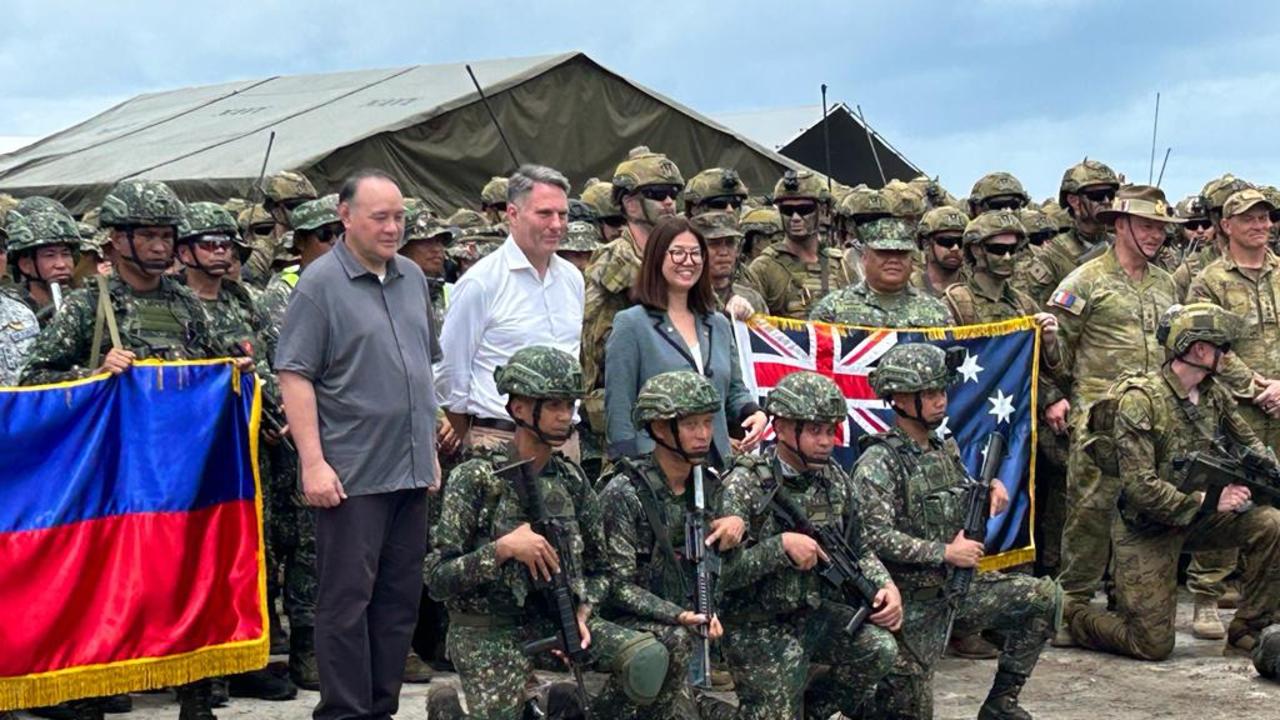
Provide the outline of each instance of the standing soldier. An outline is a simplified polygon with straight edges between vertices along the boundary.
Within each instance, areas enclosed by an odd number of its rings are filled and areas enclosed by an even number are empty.
[[[733,318],[744,320],[757,312],[763,312],[767,306],[759,292],[737,272],[745,269],[739,261],[741,253],[742,232],[738,229],[737,216],[732,211],[706,211],[690,219],[690,223],[705,239],[708,251],[706,267],[719,308],[728,312]]]
[[[684,211],[687,217],[692,218],[707,211],[731,211],[736,215],[749,195],[749,190],[736,171],[732,169],[712,168],[700,172],[689,179],[684,192]]]
[[[494,176],[486,183],[481,192],[481,211],[491,226],[503,225],[505,228],[508,180],[506,177]]]
[[[1252,504],[1248,487],[1228,483],[1215,498],[1205,486],[1178,467],[1194,452],[1219,453],[1224,442],[1232,453],[1249,453],[1274,467],[1275,458],[1236,411],[1232,393],[1216,382],[1240,333],[1241,318],[1209,302],[1172,307],[1162,320],[1157,337],[1170,354],[1167,363],[1143,375],[1120,381],[1106,401],[1112,408],[1098,424],[1099,440],[1110,440],[1111,453],[1098,451],[1109,446],[1101,441],[1092,449],[1100,464],[1116,464],[1110,470],[1123,479],[1123,505],[1115,526],[1115,611],[1076,603],[1067,610],[1072,634],[1082,646],[1146,660],[1163,660],[1171,654],[1175,641],[1177,565],[1182,551],[1240,549],[1245,557],[1242,600],[1230,625],[1228,651],[1247,653],[1256,647],[1261,630],[1275,621],[1280,595],[1280,511],[1273,507]]]
[[[841,201],[836,212],[838,216],[837,231],[841,245],[844,249],[844,258],[847,267],[861,279],[863,242],[858,230],[863,226],[882,218],[892,217],[889,205],[882,192],[860,184],[851,190]]]
[[[579,220],[570,222],[567,228],[565,236],[558,246],[556,253],[574,265],[579,271],[584,272],[589,264],[593,255],[602,245],[603,239],[594,222]]]
[[[985,175],[975,182],[969,198],[970,214],[975,217],[992,210],[1019,210],[1029,203],[1030,199],[1021,182],[1013,175],[1007,172],[997,171]]]
[[[965,229],[970,219],[962,211],[949,206],[940,206],[925,213],[917,230],[918,241],[924,256],[923,266],[912,273],[911,285],[936,298],[942,298],[944,290],[951,284],[960,280],[964,259],[962,244]]]
[[[52,285],[57,284],[64,296],[72,290],[73,271],[76,265],[82,241],[77,225],[70,215],[49,208],[26,211],[14,210],[8,214],[9,222],[22,218],[28,231],[9,241],[10,263],[16,267],[23,298],[43,326],[48,324],[55,310]]]
[[[678,198],[684,187],[684,181],[677,166],[663,154],[650,152],[647,147],[641,146],[631,150],[628,158],[618,165],[614,175],[612,199],[622,210],[627,223],[618,238],[601,248],[584,273],[585,287],[584,327],[582,333],[582,364],[588,395],[583,405],[591,428],[600,438],[605,436],[603,392],[605,344],[612,329],[614,315],[632,305],[630,290],[640,269],[644,248],[653,227],[661,218],[676,215]]]
[[[109,228],[117,272],[94,287],[69,293],[63,306],[37,338],[21,380],[24,385],[46,384],[106,372],[116,375],[126,372],[137,358],[185,359],[223,356],[232,339],[212,334],[213,323],[203,305],[191,292],[166,273],[173,264],[175,234],[184,214],[182,204],[167,185],[158,181],[130,180],[118,183],[104,198],[100,215],[101,226]],[[182,720],[212,719],[211,681],[203,680],[178,688]],[[84,717],[92,717],[102,701],[78,701],[70,705]],[[252,358],[240,358],[235,361],[242,371],[253,371]],[[99,312],[105,316],[105,325],[118,331],[107,334],[94,321]],[[117,334],[121,345],[112,343]]]
[[[778,442],[760,455],[739,455],[725,480],[724,514],[747,520],[746,548],[727,560],[721,580],[725,591],[722,614],[729,629],[723,649],[734,670],[741,719],[796,718],[803,702],[807,718],[827,718],[838,711],[849,717],[865,717],[877,685],[891,669],[898,649],[892,634],[902,623],[902,598],[887,571],[863,539],[865,505],[862,492],[832,457],[838,425],[847,418],[847,401],[833,381],[813,372],[797,371],[782,378],[766,398],[766,410],[772,417]],[[861,599],[848,597],[819,577],[816,567],[829,561],[829,555],[814,538],[780,518],[780,506],[800,508],[814,526],[830,527],[844,537],[869,584],[877,588],[866,623],[851,636],[845,629]],[[805,689],[811,663],[830,664],[830,671]]]
[[[811,172],[788,170],[774,187],[774,206],[781,216],[785,229],[785,240],[765,249],[749,267],[771,315],[804,320],[811,308],[830,293],[850,285],[855,277],[844,263],[843,252],[840,248],[824,246],[818,231],[823,216],[832,212],[830,196],[823,181]]]
[[[864,225],[858,230],[865,247],[862,259],[864,280],[827,296],[812,309],[808,319],[824,322],[872,327],[932,327],[950,325],[952,320],[945,306],[940,300],[911,287],[912,255],[917,249],[912,230],[904,220],[897,218],[884,218]]]
[[[983,553],[983,543],[964,537],[966,497],[975,481],[967,475],[954,439],[940,440],[936,432],[947,413],[947,389],[957,377],[947,352],[931,344],[907,343],[889,348],[868,377],[873,391],[888,402],[895,414],[893,430],[866,438],[852,477],[867,499],[865,533],[870,549],[879,556],[902,591],[905,612],[903,639],[918,657],[900,652],[893,671],[880,685],[874,718],[933,718],[932,680],[935,662],[943,650],[950,621],[973,630],[995,629],[1005,638],[992,687],[979,712],[979,720],[1029,720],[1030,715],[1018,705],[1018,696],[1052,630],[1058,593],[1052,579],[994,572],[975,573],[970,589],[953,610],[943,587],[952,571],[976,567]],[[1002,513],[1010,501],[1002,483],[996,478],[990,488],[990,514]]]
[[[291,229],[290,214],[302,204],[318,197],[316,189],[304,175],[291,171],[281,171],[266,178],[262,187],[263,195],[262,208],[273,224],[271,232],[265,235],[254,233],[252,243],[252,253],[244,268],[244,276],[248,282],[260,285],[265,284],[272,275],[271,270],[283,235]],[[248,226],[257,227],[264,225],[252,207],[247,209],[249,213]]]
[[[596,663],[612,672],[601,701],[625,698],[636,705],[647,706],[656,701],[668,670],[668,651],[649,633],[630,630],[598,617],[593,610],[610,595],[610,580],[600,504],[581,468],[556,450],[570,438],[575,405],[585,389],[578,361],[566,352],[546,346],[531,346],[514,352],[508,363],[494,371],[497,391],[508,396],[508,411],[517,428],[510,446],[490,451],[455,468],[445,488],[443,513],[424,567],[431,596],[445,603],[449,610],[448,653],[457,670],[473,716],[490,720],[515,720],[520,717],[526,681],[533,665],[522,649],[527,642],[557,633],[549,618],[535,609],[533,576],[550,582],[554,574],[566,574],[581,634]],[[569,534],[570,556],[560,556],[544,536],[532,529],[536,512],[550,516]],[[451,716],[458,717],[457,705],[432,695],[430,706],[453,706]],[[531,495],[543,497],[542,508],[532,508]],[[609,708],[599,717],[618,717],[617,708]],[[530,493],[527,483],[537,483],[538,493]]]
[[[34,313],[29,307],[18,298],[16,294],[0,284],[0,387],[17,385],[30,348],[41,330]],[[29,240],[30,232],[23,217],[11,215],[0,228],[0,278],[5,277],[7,244],[15,240],[24,241]]]
[[[432,328],[437,335],[442,326],[445,309],[444,285],[446,252],[455,240],[455,229],[427,212],[420,212],[411,225],[406,218],[405,242],[399,250],[400,254],[412,260],[423,272],[428,282],[433,319]]]
[[[1059,408],[1071,413],[1072,434],[1067,483],[1068,502],[1061,547],[1061,581],[1067,604],[1088,604],[1101,583],[1109,555],[1111,523],[1120,491],[1120,479],[1102,472],[1082,450],[1089,436],[1088,421],[1090,406],[1102,398],[1123,372],[1150,373],[1162,364],[1165,355],[1154,335],[1160,317],[1175,300],[1175,289],[1170,274],[1151,264],[1166,240],[1165,224],[1177,223],[1161,189],[1149,186],[1127,186],[1118,193],[1111,208],[1095,213],[1100,222],[1114,221],[1115,242],[1100,256],[1070,273],[1052,295],[1048,308],[1058,317],[1064,349],[1064,372],[1073,378],[1069,405]],[[1046,411],[1046,420],[1052,428],[1067,420],[1055,407]],[[1070,643],[1070,635],[1062,630],[1054,643]]]
[[[1044,304],[1063,279],[1078,266],[1102,251],[1110,240],[1106,225],[1098,214],[1109,209],[1121,182],[1112,169],[1099,161],[1087,159],[1067,169],[1060,185],[1058,202],[1072,218],[1072,228],[1051,240],[1041,247],[1028,267],[1026,276],[1018,278],[1018,289],[1024,291],[1039,303]]]
[[[781,240],[784,232],[780,215],[774,208],[752,208],[742,213],[738,228],[743,232],[744,236],[741,252],[743,259],[743,264],[748,266],[768,247]]]
[[[613,196],[613,187],[611,183],[602,181],[591,177],[586,183],[580,196],[580,200],[594,211],[597,227],[602,237],[602,244],[610,243],[619,237],[626,224],[626,220],[621,207]]]
[[[1182,263],[1173,274],[1178,300],[1184,300],[1193,279],[1205,268],[1223,255],[1226,241],[1221,225],[1223,207],[1227,199],[1238,191],[1253,187],[1246,182],[1228,174],[1206,183],[1196,202],[1190,205],[1185,218],[1179,212],[1178,217],[1187,220],[1186,226],[1195,223],[1197,227],[1203,227],[1204,220],[1209,221],[1209,228],[1203,235],[1204,239],[1196,251],[1187,253]]]

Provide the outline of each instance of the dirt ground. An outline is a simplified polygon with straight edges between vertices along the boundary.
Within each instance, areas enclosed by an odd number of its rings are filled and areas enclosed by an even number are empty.
[[[1192,605],[1185,597],[1179,607],[1179,632],[1173,657],[1162,663],[1147,663],[1076,649],[1047,648],[1022,695],[1023,705],[1038,718],[1054,720],[1207,720],[1226,717],[1253,720],[1280,720],[1280,685],[1259,679],[1247,657],[1222,657],[1222,642],[1196,640],[1188,633]],[[974,719],[995,671],[995,661],[975,661],[947,658],[941,662],[935,685],[936,720]],[[229,706],[217,710],[218,718],[257,718],[267,720],[302,720],[309,717],[319,695],[302,690],[294,701],[279,703],[235,699]],[[142,719],[177,718],[177,707],[170,694],[134,695],[135,711],[130,715],[113,717]],[[429,685],[404,685],[398,718],[426,719],[425,700]],[[439,675],[433,683],[457,683],[455,675]],[[1223,611],[1224,623],[1231,613]]]

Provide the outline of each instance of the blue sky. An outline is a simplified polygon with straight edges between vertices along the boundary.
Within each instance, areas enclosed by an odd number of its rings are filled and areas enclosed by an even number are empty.
[[[644,2],[337,2],[333,0],[175,3],[144,0],[109,2],[8,1],[0,33],[0,136],[44,136],[138,93],[243,78],[582,50],[605,66],[707,114],[818,103],[818,84],[828,83],[831,100],[862,105],[869,121],[904,154],[961,196],[987,170],[1011,170],[1037,198],[1054,193],[1063,169],[1087,155],[1107,162],[1134,181],[1147,179],[1155,93],[1162,92],[1156,171],[1166,147],[1173,147],[1163,185],[1174,199],[1198,190],[1207,179],[1229,171],[1256,182],[1280,185],[1280,2],[1102,2],[1091,0],[1012,0],[758,3]]]

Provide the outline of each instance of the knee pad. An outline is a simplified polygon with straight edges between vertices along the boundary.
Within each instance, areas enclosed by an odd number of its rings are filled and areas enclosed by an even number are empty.
[[[644,633],[622,646],[613,668],[624,693],[631,701],[643,706],[655,701],[664,682],[669,664],[669,654],[665,646],[650,633]]]
[[[1264,629],[1261,633],[1257,644],[1252,653],[1252,660],[1255,668],[1261,677],[1271,680],[1277,680],[1280,676],[1280,625],[1271,625]]]

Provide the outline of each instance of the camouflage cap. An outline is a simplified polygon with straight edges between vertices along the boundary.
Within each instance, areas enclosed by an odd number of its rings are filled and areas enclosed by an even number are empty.
[[[125,180],[116,184],[105,197],[101,206],[99,218],[100,225],[104,227],[123,227],[176,226],[182,221],[183,205],[174,192],[165,183],[152,180]]]
[[[583,221],[575,221],[568,224],[565,236],[559,244],[558,250],[570,252],[593,252],[603,244],[603,237],[594,223]]]
[[[596,178],[590,178],[584,187],[580,197],[581,201],[591,207],[598,219],[614,218],[623,216],[621,207],[617,203],[613,194],[613,186],[609,183],[601,181]]]
[[[988,239],[1003,234],[1013,234],[1018,237],[1020,246],[1026,242],[1027,232],[1020,220],[1017,212],[1010,210],[995,210],[983,213],[969,222],[964,231],[962,242],[965,247],[984,242]]]
[[[683,186],[685,182],[677,166],[663,154],[650,151],[648,147],[640,146],[630,151],[627,159],[621,162],[616,168],[612,182],[613,188],[624,193],[634,192],[637,188],[648,185],[670,184]]]
[[[1067,204],[1066,196],[1070,194],[1076,194],[1083,188],[1091,186],[1106,185],[1117,189],[1120,184],[1119,178],[1110,167],[1096,160],[1086,159],[1079,163],[1072,166],[1065,171],[1061,182],[1058,197],[1058,203],[1065,208]]]
[[[82,240],[77,223],[69,215],[47,207],[26,212],[11,212],[8,217],[9,252],[14,255],[38,248],[61,245],[70,246],[75,253],[79,251]],[[19,223],[25,226],[25,232],[15,226]]]
[[[1234,193],[1227,199],[1222,208],[1222,218],[1231,218],[1246,212],[1255,206],[1261,204],[1266,206],[1268,211],[1276,209],[1273,201],[1261,190],[1253,188],[1248,188]]]
[[[494,176],[485,184],[481,191],[481,204],[486,207],[499,204],[505,204],[507,201],[508,178],[504,177]]]
[[[943,205],[927,211],[922,217],[917,229],[918,235],[922,238],[927,238],[937,233],[944,232],[963,233],[969,221],[968,216],[957,208]]]
[[[970,200],[975,206],[996,197],[1007,196],[1015,196],[1025,203],[1030,201],[1030,197],[1026,192],[1021,182],[1011,173],[1000,171],[996,171],[983,176],[976,181],[971,191]]]
[[[827,188],[826,182],[814,173],[807,170],[787,170],[774,186],[773,197],[775,204],[782,201],[793,199],[801,200],[805,199],[820,202],[829,202],[831,198]]]
[[[884,217],[892,215],[889,204],[881,192],[862,184],[853,188],[841,203],[837,211],[839,215],[857,220],[862,218],[873,217]]]
[[[926,212],[927,206],[924,195],[915,188],[895,178],[879,191],[884,198],[891,214],[895,217],[902,218],[919,218]]]
[[[643,384],[633,407],[632,418],[636,426],[645,427],[653,420],[678,419],[698,414],[717,412],[723,408],[723,403],[716,388],[701,374],[688,370],[680,370],[661,373],[650,378]]]
[[[865,247],[874,250],[897,251],[908,251],[918,249],[911,228],[906,221],[900,218],[890,217],[871,221],[859,226],[858,235]]]
[[[765,207],[748,210],[742,214],[739,224],[739,228],[744,234],[753,232],[771,235],[784,232],[784,227],[777,209],[770,207]]]
[[[1280,679],[1280,624],[1273,624],[1262,630],[1251,654],[1251,658],[1255,669],[1261,677],[1271,680]]]
[[[305,202],[294,209],[290,214],[290,226],[295,231],[301,231],[312,232],[328,224],[341,222],[338,212],[338,194],[330,194],[323,197]]]
[[[1183,305],[1173,304],[1163,314],[1157,328],[1157,340],[1176,356],[1184,354],[1195,341],[1202,341],[1220,347],[1231,343],[1238,337],[1244,321],[1240,316],[1226,310],[1214,303],[1199,302]]]
[[[689,224],[707,240],[722,238],[735,238],[740,239],[745,235],[740,229],[737,214],[730,211],[710,211],[698,215],[689,219]]]
[[[1042,209],[1034,205],[1029,205],[1018,210],[1018,217],[1029,237],[1041,233],[1050,233],[1057,234],[1059,229],[1056,221]]]
[[[310,181],[302,174],[292,171],[280,171],[266,178],[263,184],[263,194],[274,202],[281,203],[300,199],[313,200],[318,197],[318,193]]]
[[[1118,190],[1111,206],[1096,213],[1097,220],[1104,222],[1112,222],[1121,215],[1130,215],[1165,223],[1184,224],[1186,221],[1174,216],[1163,191],[1157,187],[1141,185],[1127,185]]]
[[[1228,174],[1210,181],[1202,188],[1201,195],[1206,208],[1211,211],[1221,210],[1229,197],[1239,191],[1253,187],[1253,185],[1230,174]]]
[[[184,210],[183,221],[178,225],[177,238],[180,240],[197,237],[206,234],[227,234],[238,242],[240,238],[236,221],[224,207],[216,203],[210,202],[194,202],[186,205]]]
[[[274,225],[275,220],[265,209],[261,204],[256,204],[242,210],[237,216],[237,223],[243,234],[247,235],[251,226],[269,223]]]
[[[956,382],[959,353],[946,351],[935,345],[924,343],[902,343],[894,346],[885,352],[875,367],[869,373],[868,380],[873,391],[883,398],[895,393],[908,393],[934,389],[944,389]]]
[[[406,243],[411,241],[435,239],[439,238],[447,246],[452,244],[459,232],[457,228],[436,217],[429,212],[420,212],[412,225],[406,224],[405,239]]]
[[[794,420],[819,423],[841,422],[848,414],[847,401],[836,384],[828,377],[809,371],[797,371],[784,376],[767,395],[764,410],[771,415]]]
[[[694,205],[715,197],[733,196],[745,199],[749,194],[749,190],[736,171],[732,169],[712,168],[701,171],[690,179],[685,187],[684,198],[686,202]]]
[[[534,345],[517,350],[504,365],[495,368],[494,375],[498,393],[540,399],[576,399],[585,395],[585,386],[581,366],[577,358],[562,350],[544,345]]]
[[[480,236],[471,235],[463,237],[456,241],[446,249],[447,256],[457,261],[476,262],[496,250],[502,244],[493,240]]]
[[[432,212],[421,199],[414,197],[403,197],[404,219],[404,226],[407,230],[417,222],[418,218],[424,214],[432,215]]]

